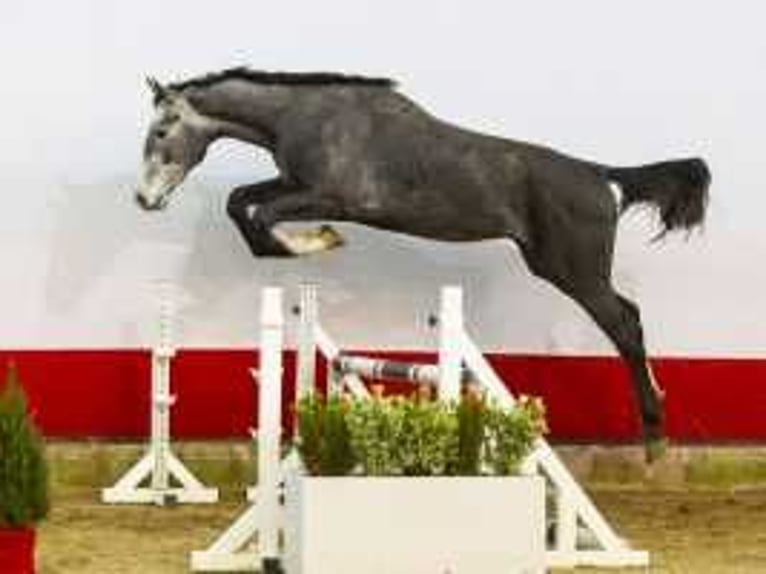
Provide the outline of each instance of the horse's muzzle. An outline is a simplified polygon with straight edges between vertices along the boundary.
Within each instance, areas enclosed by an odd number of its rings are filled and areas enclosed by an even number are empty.
[[[143,209],[147,211],[155,211],[160,209],[164,206],[162,201],[151,203],[142,194],[137,192],[134,197],[137,204]]]

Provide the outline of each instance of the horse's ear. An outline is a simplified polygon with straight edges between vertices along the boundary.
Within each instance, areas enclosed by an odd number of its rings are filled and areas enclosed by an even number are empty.
[[[146,82],[148,86],[152,92],[155,105],[160,103],[168,98],[171,92],[166,88],[157,80],[154,77],[148,76],[146,78]]]

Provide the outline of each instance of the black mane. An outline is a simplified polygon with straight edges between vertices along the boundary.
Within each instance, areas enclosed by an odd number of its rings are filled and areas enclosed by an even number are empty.
[[[359,76],[336,73],[308,73],[270,72],[254,70],[244,67],[238,67],[193,78],[180,82],[170,84],[169,88],[177,90],[193,87],[206,87],[219,82],[231,79],[243,80],[259,84],[270,85],[304,85],[308,86],[325,85],[350,85],[380,87],[390,88],[396,85],[394,81],[388,78]]]

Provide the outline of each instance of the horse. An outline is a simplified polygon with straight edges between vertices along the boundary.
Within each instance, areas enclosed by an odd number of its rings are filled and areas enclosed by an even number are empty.
[[[295,257],[340,247],[345,241],[330,223],[291,233],[277,228],[281,222],[349,221],[385,230],[441,241],[466,242],[503,238],[516,243],[529,270],[581,306],[613,344],[627,366],[639,409],[647,461],[653,460],[665,450],[663,391],[655,380],[647,359],[639,306],[613,288],[611,272],[618,217],[633,205],[645,205],[659,214],[659,238],[674,230],[691,230],[704,222],[711,178],[707,164],[700,158],[674,159],[638,166],[616,167],[576,158],[547,147],[473,132],[435,117],[402,93],[391,79],[328,73],[280,73],[234,68],[165,85],[148,77],[155,113],[145,140],[141,179],[134,199],[145,210],[162,210],[193,167],[201,163],[210,144],[221,138],[231,138],[266,149],[274,159],[279,177],[234,188],[225,209],[255,257]],[[617,185],[621,199],[612,191]]]

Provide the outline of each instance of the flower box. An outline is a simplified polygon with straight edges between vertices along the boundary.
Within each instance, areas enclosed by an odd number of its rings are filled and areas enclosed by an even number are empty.
[[[544,572],[545,546],[545,494],[543,478],[534,477],[309,477],[296,474],[287,480],[287,522],[285,564],[288,574],[486,574],[535,574]]]
[[[18,574],[35,574],[35,568],[34,553],[35,551],[35,539],[36,537],[34,528],[18,528],[0,527],[0,572]]]

